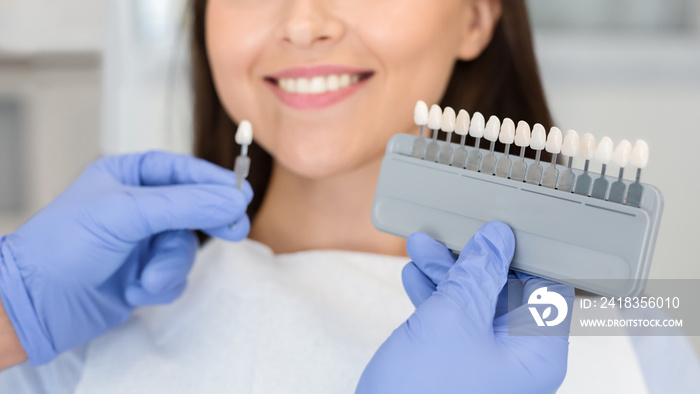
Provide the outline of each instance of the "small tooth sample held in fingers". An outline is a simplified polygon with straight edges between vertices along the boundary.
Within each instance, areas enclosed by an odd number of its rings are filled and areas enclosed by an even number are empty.
[[[443,115],[441,123],[441,130],[447,133],[445,142],[440,149],[438,159],[438,163],[447,165],[451,164],[453,149],[451,143],[452,134],[455,130],[456,122],[456,112],[450,107],[445,107],[443,111]]]
[[[498,161],[496,167],[496,176],[504,178],[508,178],[509,176],[512,163],[509,157],[509,152],[511,144],[514,142],[515,134],[515,123],[509,118],[505,118],[502,123],[498,141],[505,145],[504,154]]]
[[[626,189],[626,186],[623,179],[625,167],[627,166],[632,148],[631,143],[627,140],[623,139],[616,147],[612,157],[613,164],[617,165],[619,169],[618,179],[611,186],[608,199],[609,201],[617,203],[623,203]]]
[[[561,174],[558,184],[558,190],[566,192],[573,192],[576,177],[574,172],[572,171],[573,159],[578,154],[579,136],[577,132],[573,130],[569,130],[564,138],[562,145],[561,154],[568,157],[567,170]]]
[[[432,162],[437,162],[440,147],[437,141],[439,132],[441,128],[442,118],[442,112],[441,108],[437,105],[433,105],[430,109],[429,114],[428,127],[433,130],[433,134],[432,138],[428,144],[426,150],[425,156],[425,160]]]
[[[545,169],[542,180],[542,186],[554,189],[556,188],[559,172],[556,167],[556,162],[558,154],[561,152],[562,142],[562,133],[560,129],[556,127],[552,127],[546,140],[545,150],[552,155],[551,163],[550,166]]]
[[[475,112],[472,117],[469,131],[469,135],[475,139],[474,148],[469,153],[467,160],[466,169],[474,171],[478,171],[481,163],[481,155],[479,147],[481,139],[484,134],[485,124],[485,120],[483,116],[480,112]]]
[[[524,121],[519,121],[516,129],[515,138],[515,142],[516,146],[520,147],[520,152],[519,159],[513,164],[510,178],[521,182],[525,180],[525,176],[527,169],[527,165],[524,159],[526,148],[530,145],[531,133],[529,125]]]
[[[234,138],[236,143],[241,146],[241,151],[240,155],[236,157],[234,165],[234,172],[236,176],[236,187],[240,190],[242,190],[245,180],[249,174],[250,164],[250,158],[248,155],[248,148],[253,141],[253,131],[251,123],[247,119],[240,122]]]
[[[468,153],[465,147],[466,139],[469,131],[470,119],[468,112],[464,110],[460,110],[456,118],[455,131],[456,134],[460,135],[460,147],[455,150],[453,155],[452,166],[459,168],[465,168]]]
[[[605,136],[601,140],[597,146],[595,151],[594,158],[602,164],[600,175],[594,182],[591,197],[603,200],[605,199],[609,183],[605,177],[606,169],[612,157],[613,151],[613,142],[609,137]]]
[[[635,207],[640,207],[641,205],[643,194],[643,188],[640,182],[641,175],[641,171],[647,166],[649,158],[649,148],[646,142],[642,140],[637,140],[633,148],[629,161],[630,165],[637,168],[636,179],[634,183],[629,186],[626,200],[626,204]]]
[[[585,133],[581,138],[578,149],[578,156],[585,161],[583,174],[578,177],[574,191],[577,194],[587,196],[590,190],[592,180],[588,172],[590,161],[595,152],[595,139],[593,135],[589,133]]]
[[[414,142],[412,149],[412,155],[413,157],[422,159],[426,148],[427,142],[423,135],[424,131],[424,127],[428,124],[429,116],[429,111],[427,105],[424,101],[419,100],[416,104],[414,111],[414,121],[416,125],[420,126],[420,133]]]
[[[542,176],[543,170],[542,166],[540,164],[541,151],[546,147],[546,132],[544,128],[545,127],[538,123],[533,126],[530,142],[530,148],[536,151],[535,163],[531,164],[527,169],[526,182],[532,184],[539,185]]]
[[[484,131],[484,138],[490,141],[489,153],[483,157],[480,171],[485,174],[492,175],[495,173],[495,168],[497,159],[494,154],[495,144],[499,137],[501,126],[499,118],[495,116],[491,116],[486,124]]]

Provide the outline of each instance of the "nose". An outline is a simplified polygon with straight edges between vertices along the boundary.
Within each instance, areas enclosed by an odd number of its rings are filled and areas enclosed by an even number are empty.
[[[279,35],[282,42],[288,45],[299,48],[310,48],[335,42],[341,39],[344,34],[344,26],[341,20],[330,14],[325,0],[288,0],[285,15],[280,25]]]

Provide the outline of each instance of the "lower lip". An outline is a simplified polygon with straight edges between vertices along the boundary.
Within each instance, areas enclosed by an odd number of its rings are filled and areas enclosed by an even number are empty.
[[[372,77],[370,77],[351,85],[331,92],[319,94],[297,94],[288,92],[280,88],[276,83],[269,81],[265,81],[271,88],[275,95],[286,105],[293,108],[302,110],[313,109],[319,109],[329,107],[344,100],[349,97],[366,84]]]

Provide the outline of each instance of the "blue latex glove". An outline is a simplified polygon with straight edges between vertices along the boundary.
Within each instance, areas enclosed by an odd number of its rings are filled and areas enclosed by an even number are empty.
[[[158,152],[142,154],[108,157],[91,164],[67,190],[13,233],[0,238],[0,295],[8,315],[32,364],[37,365],[50,361],[59,353],[89,341],[125,321],[135,307],[170,302],[183,292],[198,244],[196,236],[186,229],[204,229],[210,235],[233,241],[243,239],[249,232],[250,224],[245,212],[253,194],[248,182],[242,192],[235,188],[235,176],[233,172],[194,157]]]
[[[514,251],[514,237],[509,227],[502,223],[487,223],[471,238],[457,258],[445,247],[423,233],[415,233],[407,240],[407,250],[413,261],[403,269],[404,286],[417,309],[411,317],[396,330],[378,350],[366,368],[357,388],[358,393],[538,393],[556,392],[566,373],[570,316],[557,326],[543,329],[555,329],[558,336],[523,336],[509,335],[509,326],[539,329],[526,305],[531,293],[543,286],[562,295],[571,311],[574,295],[573,288],[520,273],[507,273]],[[521,306],[508,312],[508,291],[512,292],[509,296]],[[508,276],[521,286],[504,287]]]

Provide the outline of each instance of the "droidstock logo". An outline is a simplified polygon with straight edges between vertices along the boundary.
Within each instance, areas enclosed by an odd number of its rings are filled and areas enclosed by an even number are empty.
[[[556,326],[562,322],[566,318],[568,311],[568,306],[563,296],[555,292],[547,291],[547,287],[542,287],[532,293],[528,300],[528,304],[533,305],[551,305],[544,310],[541,317],[536,307],[528,307],[534,319],[538,326]],[[556,317],[552,320],[547,320],[548,317],[552,316],[552,305],[557,309]]]

